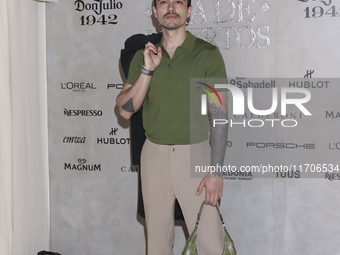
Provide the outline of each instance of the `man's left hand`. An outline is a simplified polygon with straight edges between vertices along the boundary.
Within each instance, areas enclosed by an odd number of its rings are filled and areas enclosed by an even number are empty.
[[[209,174],[202,179],[198,188],[197,191],[196,195],[199,195],[202,191],[204,186],[205,188],[205,204],[210,204],[208,205],[216,206],[218,202],[218,200],[222,197],[223,187],[223,179],[224,178]]]

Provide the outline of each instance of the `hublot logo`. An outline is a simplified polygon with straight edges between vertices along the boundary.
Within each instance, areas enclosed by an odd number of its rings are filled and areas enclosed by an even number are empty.
[[[111,128],[110,132],[107,134],[110,136],[114,136],[112,137],[97,137],[97,144],[101,144],[101,145],[105,144],[106,145],[129,145],[130,143],[130,138],[118,138],[116,137],[118,132],[118,128]]]

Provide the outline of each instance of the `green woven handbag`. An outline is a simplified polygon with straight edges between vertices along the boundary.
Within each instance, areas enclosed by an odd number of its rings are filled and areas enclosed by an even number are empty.
[[[188,239],[184,248],[182,252],[182,255],[197,255],[196,244],[197,234],[197,230],[202,211],[205,201],[203,201],[198,214],[197,219],[194,230],[193,231]],[[225,237],[224,249],[221,255],[236,255],[236,251],[232,240],[228,233],[223,220],[221,213],[220,213],[218,205],[216,205],[216,208],[218,213],[220,217],[221,222],[224,229]]]

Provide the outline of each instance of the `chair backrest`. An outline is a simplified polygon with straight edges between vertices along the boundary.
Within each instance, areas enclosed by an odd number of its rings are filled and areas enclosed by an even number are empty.
[[[62,255],[60,253],[48,251],[43,250],[43,251],[38,252],[37,255]]]

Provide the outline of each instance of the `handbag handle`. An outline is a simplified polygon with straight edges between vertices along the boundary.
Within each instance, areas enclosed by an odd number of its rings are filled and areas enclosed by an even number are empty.
[[[228,232],[227,231],[225,224],[223,220],[222,214],[220,212],[218,204],[217,203],[216,208],[218,213],[224,230],[225,235],[225,239],[224,248],[222,255],[236,255],[236,250],[233,242]],[[203,207],[205,204],[205,200],[204,200],[201,205],[197,218],[197,219],[194,230],[190,238],[189,239],[189,243],[192,242],[194,246],[194,244],[196,241],[196,234],[198,226],[200,219],[202,213]],[[182,255],[184,254],[186,253],[182,253]],[[192,253],[195,254],[197,253]]]
[[[197,230],[200,218],[202,213],[203,207],[205,204],[205,200],[204,200],[201,205],[200,208],[197,218],[195,226],[196,231]],[[221,221],[223,227],[226,234],[227,231],[222,215],[220,212],[218,204],[216,206],[217,211]]]

